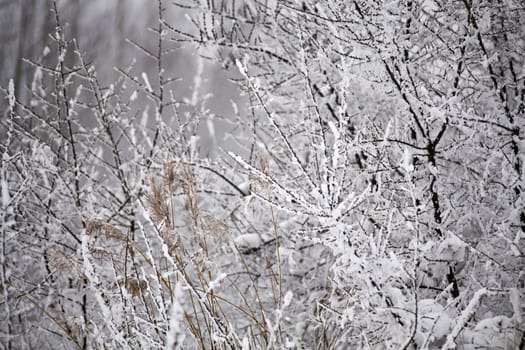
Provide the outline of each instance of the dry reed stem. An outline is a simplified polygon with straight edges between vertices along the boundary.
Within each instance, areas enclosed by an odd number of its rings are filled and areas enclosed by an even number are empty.
[[[165,199],[169,194],[166,193],[166,187],[161,182],[158,186],[153,178],[151,180],[151,193],[146,195],[146,198],[150,207],[152,217],[156,224],[160,225],[163,222],[170,227],[172,226],[172,221],[170,217],[170,209]]]

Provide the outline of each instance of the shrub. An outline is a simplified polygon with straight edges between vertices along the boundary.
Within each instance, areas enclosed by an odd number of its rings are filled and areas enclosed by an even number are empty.
[[[119,79],[108,85],[103,85],[74,40],[68,40],[56,9],[55,61],[29,62],[35,70],[29,104],[16,99],[12,82],[5,90],[8,106],[2,123],[7,131],[2,144],[2,343],[3,347],[154,348],[307,348],[330,349],[361,348],[523,348],[523,270],[525,219],[523,200],[523,73],[523,11],[517,3],[475,4],[468,1],[426,2],[246,1],[177,2],[173,5],[186,11],[190,26],[170,22],[164,15],[164,3],[159,0],[156,49],[133,44],[156,62],[155,79],[131,66],[119,69]],[[223,120],[235,126],[228,136],[236,147],[222,145],[216,158],[201,154],[204,124],[214,136],[214,115],[208,106],[209,95],[199,95],[202,71],[193,80],[193,95],[183,99],[174,98],[174,78],[165,75],[174,46],[182,43],[228,71],[246,98],[247,106],[233,104],[234,115]]]

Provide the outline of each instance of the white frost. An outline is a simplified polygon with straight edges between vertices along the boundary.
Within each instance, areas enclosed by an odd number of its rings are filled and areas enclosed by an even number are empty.
[[[179,281],[175,287],[173,302],[171,309],[171,314],[169,326],[169,330],[167,335],[166,346],[166,350],[178,349],[182,343],[184,339],[183,326],[184,310],[180,302],[184,297],[181,284]]]
[[[253,234],[247,234],[241,235],[235,238],[234,241],[236,245],[240,248],[247,249],[252,249],[260,247],[264,242],[262,238],[257,234],[255,233],[251,233]]]
[[[2,204],[2,209],[6,209],[10,201],[10,197],[8,188],[8,184],[7,180],[3,177],[1,180]],[[7,161],[8,155],[7,157],[7,152],[4,152],[3,157],[4,162]]]
[[[223,279],[227,277],[227,274],[225,273],[221,273],[220,275],[213,280],[208,283],[207,293],[209,293],[215,289],[216,287],[216,286],[220,285],[220,283]]]
[[[16,99],[15,98],[15,92],[14,83],[13,79],[10,79],[8,87],[8,94],[7,99],[8,97],[9,106],[11,111],[14,111],[15,103]]]
[[[513,309],[514,313],[514,317],[518,325],[519,324],[523,324],[523,317],[521,312],[523,300],[524,300],[518,289],[514,288],[510,290],[510,299]]]
[[[442,346],[442,350],[452,349],[456,348],[455,339],[461,332],[464,328],[467,323],[472,317],[481,301],[481,299],[486,293],[487,291],[484,287],[475,293],[472,299],[461,315],[451,333],[447,336],[446,343]]]
[[[238,185],[238,188],[246,195],[248,195],[250,192],[250,183],[249,181],[245,181]]]
[[[146,86],[147,90],[150,92],[154,91],[153,90],[149,81],[147,74],[144,71],[142,74],[142,77]]]

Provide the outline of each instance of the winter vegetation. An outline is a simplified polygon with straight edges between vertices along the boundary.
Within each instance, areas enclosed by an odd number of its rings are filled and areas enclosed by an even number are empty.
[[[520,0],[457,0],[355,1],[327,0],[160,0],[143,3],[156,17],[149,28],[137,17],[136,32],[148,33],[140,38],[126,37],[127,50],[112,62],[90,60],[94,44],[83,47],[74,36],[75,28],[62,18],[64,4],[46,1],[45,12],[52,24],[39,57],[18,61],[17,75],[0,87],[2,113],[0,119],[1,191],[0,214],[0,349],[525,349],[525,8]],[[238,96],[218,113],[207,88],[211,73],[207,67],[223,71]],[[176,57],[185,57],[193,75],[180,63],[173,69]]]

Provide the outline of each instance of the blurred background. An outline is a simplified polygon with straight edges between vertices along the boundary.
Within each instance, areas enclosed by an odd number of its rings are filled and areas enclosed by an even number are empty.
[[[75,38],[86,61],[95,65],[99,82],[103,85],[109,85],[119,77],[116,67],[123,69],[133,64],[135,74],[140,75],[144,71],[151,79],[151,84],[155,85],[157,66],[155,61],[132,45],[129,40],[137,43],[146,48],[156,50],[157,36],[150,28],[158,27],[158,3],[154,1],[130,0],[66,0],[56,2],[60,22],[64,27],[67,40]],[[45,62],[44,55],[52,56],[55,44],[51,36],[55,33],[56,19],[52,0],[0,0],[0,86],[7,87],[9,80],[13,78],[16,88],[16,97],[24,103],[28,103],[30,87],[35,69],[24,59],[38,62]],[[195,46],[186,46],[179,43],[173,43],[176,49],[165,66],[165,77],[177,78],[178,82],[171,86],[176,99],[182,100],[191,96],[193,92],[194,78],[198,70],[198,64],[202,64],[202,82],[198,89],[199,96],[211,95],[207,102],[207,108],[218,118],[213,118],[217,141],[221,143],[226,133],[233,126],[223,120],[230,120],[233,110],[231,101],[242,104],[242,99],[236,86],[229,79],[228,74],[217,64],[198,55]],[[190,24],[185,15],[185,10],[174,6],[166,2],[164,15],[168,22],[179,28]],[[203,141],[204,153],[215,153],[215,140]],[[0,102],[1,111],[5,111],[6,101],[3,97]],[[203,138],[207,132],[203,130]]]

